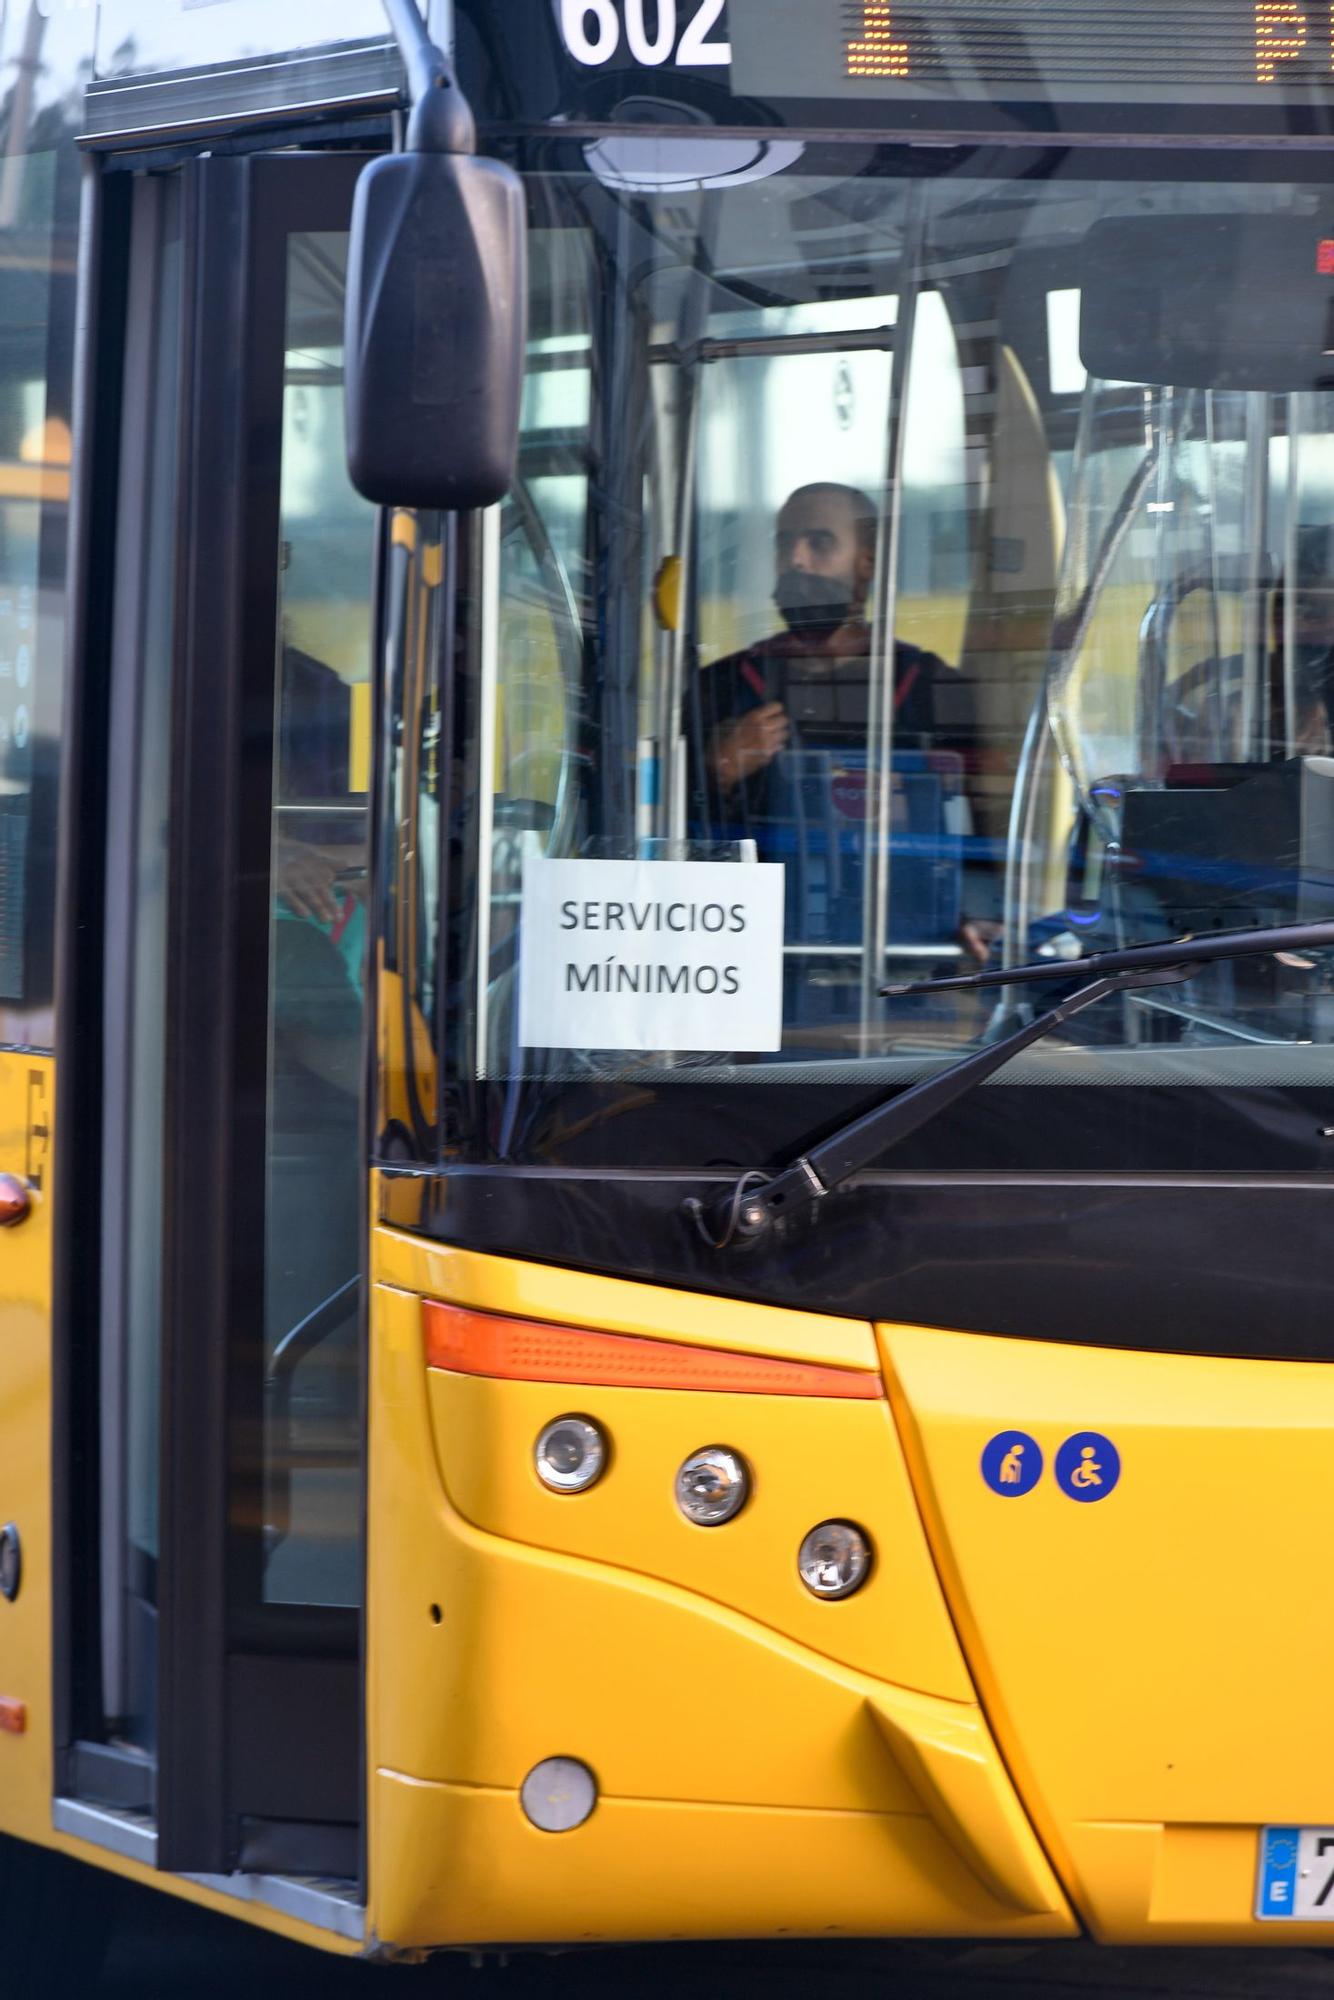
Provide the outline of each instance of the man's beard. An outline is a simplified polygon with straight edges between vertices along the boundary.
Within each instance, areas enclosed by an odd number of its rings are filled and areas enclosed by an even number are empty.
[[[774,602],[790,631],[797,637],[828,638],[848,622],[854,611],[854,593],[850,583],[837,577],[816,575],[803,571],[789,569],[779,575],[774,592]]]

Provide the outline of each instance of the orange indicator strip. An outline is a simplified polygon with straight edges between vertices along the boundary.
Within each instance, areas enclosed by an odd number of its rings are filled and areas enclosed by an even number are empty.
[[[426,1360],[430,1368],[504,1379],[610,1386],[873,1400],[884,1396],[880,1375],[836,1366],[792,1361],[642,1337],[608,1333],[506,1317],[426,1300],[423,1309]]]

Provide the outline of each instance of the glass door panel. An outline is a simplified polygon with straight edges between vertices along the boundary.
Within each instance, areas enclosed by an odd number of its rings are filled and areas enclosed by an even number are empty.
[[[341,368],[347,225],[362,157],[291,153],[193,161],[181,173],[181,427],[172,500],[153,516],[175,557],[164,997],[157,1034],[164,1051],[161,1126],[161,1372],[156,1807],[159,1865],[172,1870],[275,1872],[356,1878],[360,1805],[361,1347],[365,1169],[363,1134],[364,969],[375,513],[353,496],[344,471]]]
[[[370,731],[373,509],[353,492],[345,471],[342,389],[342,317],[347,241],[345,233],[297,231],[288,236],[272,823],[266,1184],[264,1492],[264,1600],[349,1605],[359,1602],[359,1377],[357,1347],[363,1175],[360,1140]]]
[[[181,306],[179,188],[165,178],[146,178],[135,189],[130,312],[136,335],[128,344],[122,387],[126,424],[139,443],[121,464],[109,751],[112,772],[104,878],[109,921],[103,984],[103,1203],[98,1430],[100,1481],[100,1716],[84,1719],[112,1748],[151,1753],[156,1745],[156,1630],[158,1605],[163,1159],[174,593],[172,503],[179,437],[179,349]],[[105,1761],[86,1754],[82,1765],[108,1779]]]

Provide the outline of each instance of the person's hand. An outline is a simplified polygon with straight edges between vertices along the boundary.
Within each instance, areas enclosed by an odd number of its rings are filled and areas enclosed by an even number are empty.
[[[715,778],[725,790],[730,790],[770,764],[788,743],[791,730],[790,720],[782,704],[775,701],[763,705],[721,726],[714,737],[710,759]]]
[[[1004,925],[994,920],[964,918],[959,925],[958,940],[967,955],[982,970],[990,963],[992,944],[1002,933]]]
[[[275,863],[275,884],[277,893],[295,914],[318,922],[335,924],[341,915],[341,908],[335,890],[335,882],[342,864],[327,857],[323,851],[296,840],[280,840],[277,844]]]

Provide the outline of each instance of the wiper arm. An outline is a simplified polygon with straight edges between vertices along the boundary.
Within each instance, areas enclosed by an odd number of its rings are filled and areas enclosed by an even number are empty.
[[[990,969],[926,981],[888,984],[878,989],[882,997],[897,997],[938,992],[1053,981],[1090,974],[1105,975],[1140,971],[1168,965],[1195,968],[1203,964],[1251,956],[1334,948],[1334,921],[1186,935],[1170,940],[1093,953],[1074,960],[1048,959],[1017,967]]]
[[[783,1213],[818,1201],[985,1081],[1018,1054],[1112,993],[1185,982],[1204,964],[1246,956],[1334,948],[1334,922],[1209,934],[1097,953],[1076,961],[1052,961],[880,988],[885,997],[1061,980],[1095,974],[1091,980],[1029,1023],[875,1107],[799,1153],[795,1161],[770,1178],[754,1170],[741,1176],[725,1196],[709,1204],[692,1197],[685,1205],[702,1237],[716,1250],[761,1236]]]

